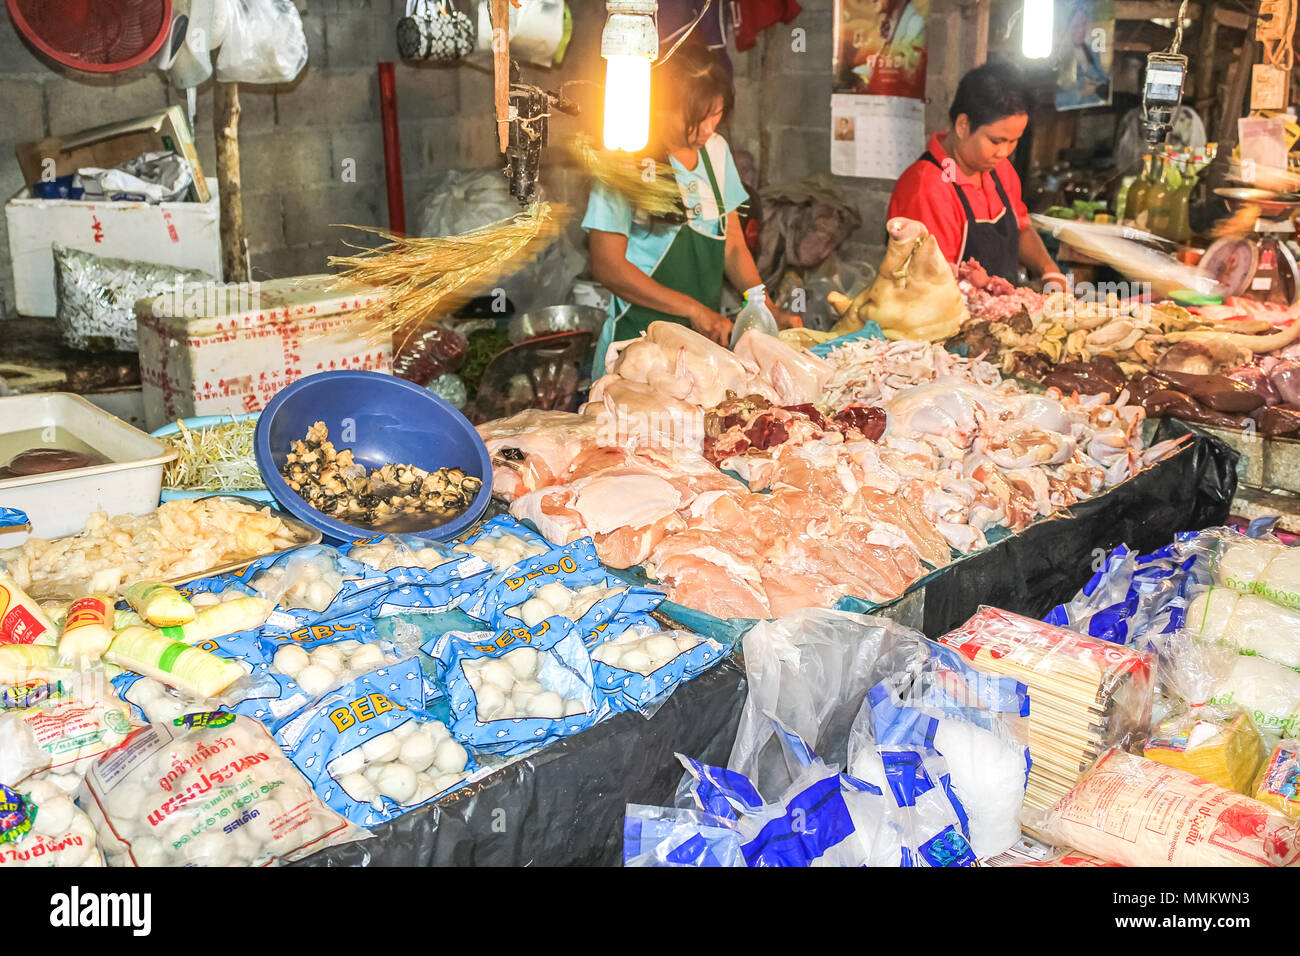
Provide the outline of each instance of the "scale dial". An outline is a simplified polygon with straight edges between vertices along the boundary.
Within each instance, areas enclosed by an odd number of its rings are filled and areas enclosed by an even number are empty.
[[[1211,278],[1221,287],[1224,296],[1237,296],[1248,292],[1259,263],[1259,255],[1255,243],[1248,239],[1239,237],[1228,237],[1216,241],[1206,251],[1198,265],[1202,274]]]

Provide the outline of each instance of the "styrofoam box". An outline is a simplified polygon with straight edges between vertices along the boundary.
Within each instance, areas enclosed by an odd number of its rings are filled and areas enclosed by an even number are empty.
[[[13,264],[16,310],[23,315],[48,317],[57,314],[53,243],[99,256],[202,270],[220,281],[222,274],[218,199],[215,180],[207,179],[213,195],[208,203],[183,202],[159,203],[32,199],[25,188],[6,203],[10,251]]]
[[[91,404],[88,400],[71,393],[37,393],[0,398],[0,435],[52,426],[61,428],[111,460],[106,464],[34,476],[0,480],[0,504],[26,512],[32,527],[31,535],[48,539],[81,532],[91,514],[101,509],[109,514],[147,514],[158,506],[164,465],[177,456],[161,442]],[[23,532],[0,533],[0,549],[21,544],[29,535]]]
[[[349,369],[392,373],[391,341],[369,344],[362,335],[360,311],[383,305],[384,291],[363,286],[339,284],[336,275],[318,274],[256,283],[245,295],[229,289],[219,299],[215,297],[199,317],[173,317],[174,312],[195,312],[187,302],[181,310],[163,297],[136,303],[141,376],[147,429],[153,430],[179,418],[205,415],[250,413],[261,410],[276,392],[299,378],[322,371]]]

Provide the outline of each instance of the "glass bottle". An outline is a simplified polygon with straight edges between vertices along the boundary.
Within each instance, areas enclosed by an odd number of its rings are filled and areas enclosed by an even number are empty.
[[[1165,202],[1169,188],[1166,178],[1168,159],[1164,154],[1155,157],[1154,172],[1150,187],[1143,196],[1136,221],[1139,227],[1157,235],[1163,235],[1167,219],[1167,209]]]
[[[1153,169],[1153,157],[1149,153],[1143,155],[1143,168],[1137,179],[1128,191],[1122,218],[1127,221],[1135,221],[1140,210],[1143,198],[1150,187],[1150,180]]]

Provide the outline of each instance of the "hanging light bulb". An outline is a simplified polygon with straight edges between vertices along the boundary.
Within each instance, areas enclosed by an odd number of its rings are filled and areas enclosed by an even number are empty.
[[[1022,53],[1026,59],[1044,59],[1051,55],[1053,44],[1053,32],[1054,0],[1024,0],[1022,18]]]
[[[602,36],[601,52],[607,63],[603,134],[605,149],[634,152],[645,148],[649,138],[651,64],[658,55],[657,0],[606,0],[607,20]]]

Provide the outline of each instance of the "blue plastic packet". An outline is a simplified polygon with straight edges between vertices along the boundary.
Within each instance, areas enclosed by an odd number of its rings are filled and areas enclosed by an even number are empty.
[[[276,740],[310,782],[322,801],[354,823],[367,827],[376,826],[437,798],[462,784],[476,766],[467,750],[453,739],[446,725],[427,709],[424,682],[417,659],[410,658],[375,669],[332,691],[282,724],[275,733]]]
[[[384,616],[409,610],[447,611],[458,607],[494,573],[492,567],[481,557],[456,551],[443,544],[411,535],[391,535],[354,541],[347,557],[386,575],[393,585],[370,606],[374,616]]]
[[[653,610],[665,599],[663,591],[631,585],[600,567],[593,540],[584,537],[520,567],[520,572],[497,581],[473,602],[479,617],[495,628],[513,626],[519,621],[530,627],[547,617],[559,615],[574,621],[584,633],[620,615]]]
[[[688,680],[719,662],[725,656],[726,648],[716,642],[687,631],[666,631],[646,613],[618,614],[606,625],[600,625],[586,635],[598,637],[590,652],[597,689],[604,695],[612,711],[643,710],[666,697],[681,681]]]
[[[31,525],[28,517],[25,512],[14,508],[0,507],[0,527],[13,527],[24,528],[29,531],[31,530]]]
[[[254,562],[239,578],[260,595],[275,601],[277,607],[265,625],[270,630],[289,631],[369,610],[394,584],[383,572],[346,557],[336,549],[323,545],[316,545]]]
[[[695,810],[628,804],[624,825],[623,860],[625,866],[741,867],[745,865],[741,849],[741,837],[734,828],[724,825],[711,815]]]
[[[438,682],[449,700],[454,735],[477,751],[506,755],[522,754],[548,741],[585,729],[602,716],[589,656],[574,622],[553,616],[531,629],[522,626],[495,632],[448,632],[426,643],[423,649],[434,660]]]
[[[496,574],[502,574],[518,563],[552,550],[555,546],[539,534],[508,515],[500,515],[485,522],[476,529],[460,538],[452,547],[454,551],[479,557],[487,562]]]
[[[462,607],[466,613],[493,626],[504,627],[505,623],[493,625],[493,617],[500,619],[502,611],[514,603],[513,596],[526,585],[540,581],[541,585],[557,583],[561,576],[589,572],[602,572],[592,539],[578,539],[565,546],[548,549],[545,553],[531,555],[488,577]]]

